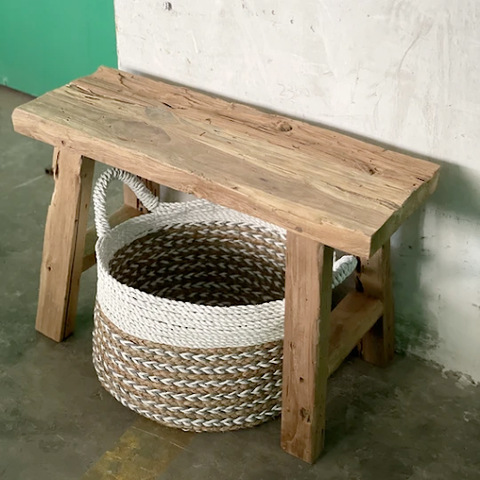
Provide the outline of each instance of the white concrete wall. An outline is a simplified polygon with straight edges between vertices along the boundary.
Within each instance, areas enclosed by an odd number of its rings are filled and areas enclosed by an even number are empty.
[[[438,191],[422,212],[414,216],[394,238],[395,290],[399,347],[480,380],[480,2],[476,0],[302,0],[287,2],[267,0],[171,0],[171,10],[160,0],[115,0],[120,69],[148,74],[344,130],[439,161],[444,166]]]

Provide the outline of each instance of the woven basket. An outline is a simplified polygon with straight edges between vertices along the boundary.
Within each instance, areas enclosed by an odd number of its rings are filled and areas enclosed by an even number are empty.
[[[100,177],[94,191],[95,223],[99,239],[96,246],[98,282],[93,339],[93,361],[100,383],[122,404],[142,415],[165,425],[193,431],[226,431],[253,426],[281,414],[281,376],[284,305],[285,231],[271,224],[202,200],[172,204],[159,202],[136,176],[111,168]],[[151,213],[129,220],[113,229],[109,226],[105,208],[106,187],[113,178],[120,179],[130,187]],[[343,257],[334,264],[334,287],[353,271],[357,262],[354,257]]]

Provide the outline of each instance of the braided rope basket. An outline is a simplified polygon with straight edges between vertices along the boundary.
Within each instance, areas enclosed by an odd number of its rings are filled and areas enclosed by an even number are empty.
[[[100,383],[123,405],[142,415],[165,425],[193,431],[223,431],[255,426],[281,413],[281,375],[284,307],[285,233],[283,229],[257,219],[202,200],[178,203],[160,203],[137,177],[117,169],[110,169],[99,178],[94,191],[95,223],[99,240],[96,246],[98,280],[93,339],[93,361]],[[105,203],[107,186],[114,177],[128,185],[151,213],[131,219],[113,229],[109,226]],[[333,287],[342,282],[356,267],[355,257],[344,256],[334,264]]]

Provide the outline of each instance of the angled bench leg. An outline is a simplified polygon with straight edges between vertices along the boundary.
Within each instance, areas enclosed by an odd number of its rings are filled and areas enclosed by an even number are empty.
[[[309,463],[313,463],[322,452],[324,441],[326,392],[330,329],[332,268],[333,250],[313,240],[288,232],[287,237],[285,336],[284,343],[281,445],[285,451]]]
[[[369,259],[362,259],[362,271],[357,277],[357,289],[372,297],[381,299],[383,303],[383,316],[376,322],[372,328],[362,339],[359,346],[360,353],[364,360],[370,363],[380,366],[384,366],[394,357],[394,309],[392,287],[390,256],[390,241],[388,241],[376,254]]]
[[[55,188],[48,211],[46,222],[40,280],[39,298],[36,323],[36,329],[46,336],[56,341],[61,341],[73,332],[76,313],[79,285],[82,267],[86,228],[94,168],[94,161],[68,149],[54,149],[53,168],[55,183]]]

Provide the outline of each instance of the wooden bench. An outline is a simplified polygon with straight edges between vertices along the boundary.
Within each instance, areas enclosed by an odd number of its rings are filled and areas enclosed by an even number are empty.
[[[287,229],[286,306],[283,379],[282,448],[307,462],[314,462],[323,448],[327,378],[358,343],[364,359],[376,365],[385,365],[394,355],[394,320],[390,268],[390,237],[404,221],[436,189],[439,167],[435,164],[381,148],[329,130],[201,94],[194,91],[107,68],[100,68],[97,72],[44,95],[16,109],[13,115],[15,131],[55,146],[53,162],[55,189],[47,217],[36,329],[58,342],[73,332],[81,272],[93,264],[94,231],[88,236],[85,254],[86,223],[95,161],[121,168],[147,179],[153,189],[162,184],[266,220]],[[331,312],[332,257],[334,248],[358,256],[362,262],[357,277],[357,291],[351,293]],[[139,213],[139,206],[126,191],[126,205],[113,215],[115,224]]]

